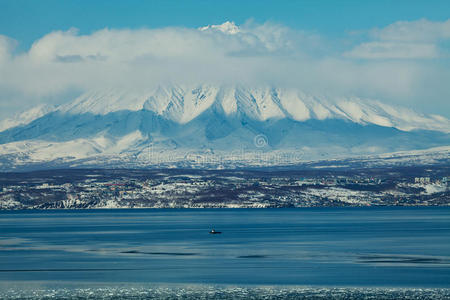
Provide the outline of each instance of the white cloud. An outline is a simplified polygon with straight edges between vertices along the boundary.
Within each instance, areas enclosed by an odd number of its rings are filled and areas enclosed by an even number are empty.
[[[356,46],[350,51],[346,52],[345,56],[349,57],[369,59],[431,59],[440,57],[446,51],[442,51],[439,46],[441,42],[450,39],[450,19],[443,22],[433,22],[425,19],[415,21],[400,21],[392,24],[380,29],[379,28],[371,30],[370,35],[374,41],[365,42]]]
[[[15,46],[17,42],[14,40],[6,36],[0,34],[0,65],[3,63],[7,62],[11,57],[11,53]]]
[[[391,28],[387,31],[374,31],[373,37],[381,40],[369,41],[355,47],[343,57],[332,44],[316,34],[293,30],[287,27],[271,23],[257,24],[249,22],[238,28],[231,22],[221,26],[212,26],[200,29],[175,27],[158,29],[145,29],[127,30],[105,29],[81,36],[76,29],[51,32],[35,42],[27,52],[17,54],[12,52],[14,41],[0,35],[0,107],[15,106],[22,109],[26,103],[50,102],[61,97],[67,98],[73,92],[114,87],[118,88],[143,89],[167,81],[186,83],[234,83],[267,84],[294,86],[308,92],[342,96],[353,95],[364,97],[420,103],[425,94],[429,104],[447,103],[449,92],[445,85],[450,79],[449,68],[429,65],[426,60],[410,61],[417,58],[434,58],[439,56],[441,50],[435,44],[410,38],[406,41],[392,41],[395,30]],[[390,58],[390,61],[372,60],[374,58]],[[434,87],[431,92],[427,82],[432,82]],[[440,38],[446,37],[441,33]],[[360,58],[355,61],[352,57]]]
[[[288,28],[274,24],[254,24],[248,23],[232,34],[212,26],[209,30],[201,30],[185,28],[174,28],[127,30],[104,29],[88,35],[79,35],[76,29],[51,32],[35,42],[29,51],[10,58],[8,68],[0,74],[0,84],[9,89],[15,89],[24,93],[44,96],[64,91],[69,88],[86,89],[119,86],[138,88],[168,80],[173,81],[211,81],[215,82],[258,81],[266,75],[261,75],[269,64],[276,64],[275,60],[288,56],[301,57],[303,54],[298,44],[303,42],[308,43],[315,40],[314,36],[292,31]]]
[[[376,41],[374,42],[362,43],[344,55],[351,57],[367,59],[425,59],[436,58],[439,56],[439,52],[438,48],[435,44],[417,43],[393,42],[384,42]]]
[[[374,29],[371,34],[374,38],[385,41],[412,42],[433,42],[445,39],[450,39],[450,19],[443,22],[434,22],[424,19],[414,21],[402,21],[396,22],[381,29]]]

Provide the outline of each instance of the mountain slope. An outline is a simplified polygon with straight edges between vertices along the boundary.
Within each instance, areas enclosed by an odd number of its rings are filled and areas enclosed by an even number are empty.
[[[89,92],[71,102],[42,112],[38,110],[34,118],[30,118],[31,113],[25,113],[23,118],[18,117],[13,121],[3,121],[6,130],[0,131],[0,159],[3,163],[3,168],[8,168],[21,164],[61,160],[72,161],[102,156],[148,160],[148,151],[155,151],[170,160],[183,160],[187,153],[229,153],[240,150],[244,153],[302,153],[303,159],[312,159],[360,154],[370,154],[444,146],[450,144],[450,122],[446,118],[434,115],[427,116],[405,108],[390,106],[377,101],[354,98],[347,99],[341,98],[333,99],[305,94],[298,90],[267,87],[248,88],[243,86],[181,85],[162,85],[144,92],[117,90]]]

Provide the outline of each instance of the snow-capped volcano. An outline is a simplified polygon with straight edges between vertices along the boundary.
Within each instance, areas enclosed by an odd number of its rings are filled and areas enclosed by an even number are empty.
[[[88,92],[69,103],[49,109],[35,109],[16,118],[12,121],[3,120],[3,130],[0,134],[0,157],[5,167],[11,167],[18,163],[54,161],[58,159],[69,161],[105,156],[128,155],[141,159],[150,150],[165,154],[174,153],[173,160],[182,159],[187,152],[228,153],[238,150],[251,151],[302,153],[303,158],[332,157],[339,155],[379,153],[403,150],[422,149],[450,144],[450,121],[442,116],[421,114],[406,108],[391,106],[378,101],[356,98],[330,98],[306,94],[298,90],[272,87],[219,86],[205,85],[161,85],[146,91],[109,90]],[[263,139],[263,144],[256,142],[257,136]]]
[[[344,98],[328,99],[324,97],[309,95],[294,89],[282,89],[270,87],[249,88],[241,86],[231,86],[221,87],[209,85],[188,86],[178,85],[161,85],[146,92],[138,92],[118,90],[85,93],[70,103],[56,108],[55,112],[66,113],[73,115],[82,114],[104,115],[120,111],[150,111],[166,119],[180,124],[184,124],[192,121],[208,109],[219,111],[227,118],[239,116],[245,116],[256,121],[261,121],[285,119],[296,121],[337,119],[345,120],[363,125],[369,124],[390,127],[405,131],[417,130],[421,129],[438,131],[450,133],[450,120],[438,115],[424,115],[407,108],[390,106],[379,101],[356,98]],[[40,109],[38,117],[44,115]],[[29,116],[27,122],[32,121]]]

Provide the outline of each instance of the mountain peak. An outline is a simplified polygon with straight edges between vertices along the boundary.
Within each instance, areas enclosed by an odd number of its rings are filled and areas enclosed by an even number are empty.
[[[230,34],[230,35],[239,33],[240,32],[240,28],[232,21],[227,21],[222,24],[218,25],[210,25],[202,27],[199,28],[200,31],[207,31],[211,30],[220,31],[226,34]]]

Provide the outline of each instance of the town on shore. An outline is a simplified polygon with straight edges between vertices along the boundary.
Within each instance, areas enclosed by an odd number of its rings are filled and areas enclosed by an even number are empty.
[[[443,164],[437,166],[348,169],[305,169],[301,170],[279,169],[246,169],[222,170],[167,169],[67,169],[11,173],[0,173],[0,210],[22,209],[77,209],[100,208],[265,208],[288,207],[355,206],[450,206],[449,167]]]

